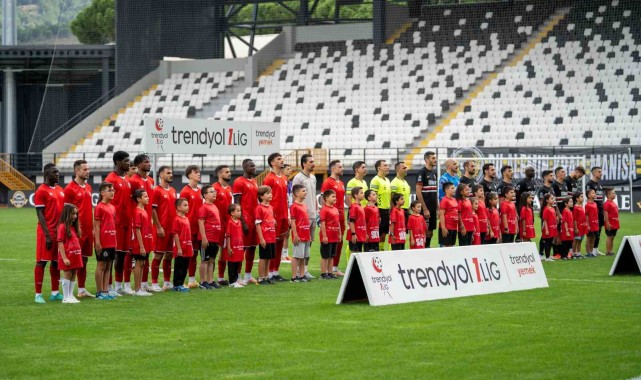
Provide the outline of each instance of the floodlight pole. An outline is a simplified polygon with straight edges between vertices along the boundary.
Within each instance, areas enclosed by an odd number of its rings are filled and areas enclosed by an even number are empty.
[[[14,72],[9,66],[4,70],[3,97],[2,107],[3,109],[4,145],[0,150],[3,148],[6,153],[17,153],[17,146],[16,97],[16,90]],[[5,46],[17,45],[16,10],[16,0],[2,0],[3,21],[2,32],[2,44]]]
[[[376,46],[384,45],[386,39],[385,32],[385,18],[386,0],[373,0],[373,41]]]

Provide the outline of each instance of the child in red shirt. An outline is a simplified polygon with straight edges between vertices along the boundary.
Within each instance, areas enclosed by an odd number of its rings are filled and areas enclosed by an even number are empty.
[[[376,252],[380,249],[379,245],[380,239],[379,229],[380,223],[380,214],[377,205],[377,193],[370,189],[365,192],[365,198],[367,201],[367,205],[365,208],[366,230],[366,240],[364,248],[365,252]]]
[[[593,253],[595,239],[599,232],[599,224],[598,207],[595,201],[596,193],[594,189],[591,188],[586,190],[587,202],[585,206],[585,211],[588,224],[588,231],[586,241],[586,245],[587,257],[597,257],[597,254]]]
[[[528,242],[535,238],[534,218],[534,214],[533,210],[532,205],[534,198],[532,194],[528,192],[524,192],[521,196],[520,203],[523,205],[520,211],[520,226],[519,230],[522,241]]]
[[[404,198],[402,194],[398,193],[393,193],[391,198],[392,204],[392,208],[390,215],[389,242],[392,250],[403,250],[405,247],[406,234],[405,217],[402,207],[404,203]]]
[[[365,209],[361,206],[361,201],[365,198],[363,188],[358,186],[351,189],[352,203],[349,209],[349,226],[347,236],[349,243],[350,252],[363,252],[364,245],[367,240],[367,233]]]
[[[513,243],[516,235],[518,233],[517,220],[518,217],[514,203],[515,192],[513,187],[509,186],[505,186],[504,191],[505,198],[500,205],[500,211],[502,227],[502,243]]]
[[[256,232],[259,243],[259,274],[258,285],[264,285],[274,284],[272,280],[268,278],[268,269],[270,260],[275,259],[276,249],[276,223],[274,215],[274,211],[270,203],[273,197],[271,187],[264,185],[259,187],[258,192],[258,196],[260,203],[257,207],[255,215],[256,216],[255,223],[257,225]]]
[[[226,232],[225,236],[226,240],[225,244],[227,256],[226,260],[227,262],[228,276],[229,286],[233,288],[243,288],[246,284],[238,277],[244,257],[244,240],[242,226],[240,219],[242,214],[240,205],[236,204],[231,204],[228,208],[229,219],[225,230]]]
[[[420,249],[425,248],[426,242],[425,236],[427,229],[427,224],[425,219],[422,214],[422,206],[420,200],[414,200],[410,205],[411,214],[409,217],[407,227],[409,232],[410,238],[410,249]]]
[[[71,304],[81,302],[74,297],[73,292],[75,285],[76,271],[83,266],[80,242],[79,241],[78,210],[75,205],[67,203],[62,210],[61,219],[57,232],[56,239],[58,243],[58,268],[63,271],[63,278],[62,282],[63,292],[63,298],[62,302]]]
[[[151,294],[142,289],[142,275],[144,266],[150,253],[151,253],[153,240],[152,229],[150,219],[145,208],[149,203],[149,197],[147,193],[142,187],[135,190],[132,196],[133,200],[137,203],[137,207],[135,208],[132,223],[132,241],[130,245],[132,257],[135,261],[134,274],[134,295],[139,296],[151,296]]]
[[[500,216],[497,208],[498,202],[498,194],[492,192],[487,195],[487,202],[488,230],[485,241],[485,244],[495,244],[501,236],[500,220]]]
[[[459,208],[458,203],[454,196],[456,190],[453,183],[449,182],[445,182],[442,186],[445,194],[439,205],[439,216],[441,233],[440,234],[441,239],[440,242],[442,246],[449,247],[453,246],[456,242],[456,235],[458,231],[459,223]]]
[[[186,216],[189,210],[188,201],[182,197],[175,201],[176,213],[176,217],[173,223],[171,233],[173,237],[174,244],[173,248],[174,266],[174,273],[173,290],[179,292],[188,292],[191,290],[184,286],[190,259],[193,255],[192,237],[189,220]]]
[[[619,210],[617,205],[614,201],[616,197],[616,191],[612,188],[605,189],[605,196],[607,200],[605,201],[603,206],[604,214],[604,219],[606,231],[606,255],[610,256],[614,255],[613,250],[613,240],[617,233],[617,232],[620,227],[619,218]]]
[[[459,208],[459,219],[460,229],[458,237],[459,237],[459,246],[468,246],[472,244],[473,237],[475,230],[473,215],[474,213],[472,205],[469,199],[470,193],[470,187],[466,184],[459,184],[455,193],[455,197],[458,202]]]
[[[584,199],[584,195],[580,192],[576,192],[573,196],[574,207],[573,209],[574,229],[573,256],[575,258],[581,258],[585,257],[581,253],[581,243],[584,237],[588,231],[588,223],[586,215],[584,205],[583,207]]]
[[[114,206],[110,204],[114,194],[113,185],[104,181],[99,187],[99,192],[101,199],[94,211],[94,245],[97,263],[95,274],[97,294],[96,292],[96,299],[103,300],[113,300],[114,298],[109,293],[109,280],[111,276],[111,267],[115,256],[116,240],[115,217],[116,212]]]
[[[218,208],[214,203],[217,195],[216,191],[212,185],[204,185],[201,190],[201,194],[203,198],[203,202],[198,211],[198,240],[200,240],[201,252],[201,262],[199,270],[201,283],[200,288],[207,289],[218,288],[221,286],[213,281],[213,273],[215,264],[215,260],[219,249],[218,243],[221,239],[222,229],[222,224]]]
[[[305,275],[305,259],[309,260],[310,255],[311,235],[308,213],[308,208],[304,202],[307,196],[307,191],[304,185],[297,184],[292,187],[292,193],[294,200],[290,208],[290,218],[291,232],[293,247],[293,251],[291,263],[292,267],[292,275],[291,282],[309,282]]]
[[[470,203],[471,201],[473,212],[472,216],[474,224],[474,231],[472,239],[472,245],[479,245],[481,244],[481,240],[480,225],[479,218],[477,212],[479,207],[480,201],[476,198],[471,198]]]
[[[570,253],[574,240],[574,220],[572,210],[573,205],[573,200],[571,197],[565,199],[564,202],[565,206],[562,213],[561,240],[561,252],[560,252],[562,260],[567,260],[572,258]]]
[[[475,196],[478,202],[478,207],[475,212],[478,218],[481,244],[485,244],[485,243],[489,228],[489,224],[484,189],[482,185],[474,185],[472,188],[472,192]]]
[[[320,235],[321,245],[320,249],[321,257],[321,279],[334,279],[338,277],[332,273],[333,267],[333,258],[336,254],[337,245],[340,240],[340,228],[339,211],[333,206],[336,202],[336,195],[335,191],[330,189],[323,192],[322,196],[325,204],[320,211]]]
[[[556,201],[554,196],[552,193],[548,193],[543,196],[542,231],[542,238],[546,261],[554,261],[555,259],[550,256],[553,241],[558,235],[557,223],[558,225],[556,210]]]

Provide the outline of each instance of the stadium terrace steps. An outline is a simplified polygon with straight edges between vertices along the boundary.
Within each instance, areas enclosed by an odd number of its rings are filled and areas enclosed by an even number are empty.
[[[386,42],[387,45],[391,45],[395,43],[397,39],[401,37],[401,35],[405,33],[408,29],[412,27],[413,23],[414,22],[406,22],[387,39]]]
[[[495,72],[486,75],[478,80],[476,85],[469,92],[466,97],[457,104],[453,111],[443,117],[432,130],[427,130],[424,134],[408,145],[406,150],[402,153],[405,157],[405,161],[410,168],[414,165],[421,166],[423,159],[421,154],[449,124],[453,120],[468,107],[470,106],[473,100],[489,86],[506,67],[513,67],[523,60],[530,50],[542,41],[566,15],[570,12],[570,8],[561,8],[554,13],[539,29],[521,48],[517,50],[500,65],[497,68]]]
[[[35,190],[35,183],[14,168],[6,161],[2,158],[0,158],[0,182],[4,185],[10,190],[14,191],[21,190]]]

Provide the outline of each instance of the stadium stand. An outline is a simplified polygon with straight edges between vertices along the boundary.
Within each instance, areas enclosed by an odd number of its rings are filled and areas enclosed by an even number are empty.
[[[410,145],[433,125],[486,74],[492,72],[510,57],[554,12],[559,3],[537,2],[518,2],[510,4],[498,3],[463,6],[428,8],[422,19],[414,21],[393,45],[377,47],[369,41],[355,41],[297,44],[296,53],[271,75],[262,77],[255,84],[215,115],[216,119],[280,122],[286,149],[310,147],[320,148],[347,147],[343,156],[333,153],[331,158],[347,158],[351,155],[362,157],[365,149],[377,149],[375,159],[396,158],[398,149]]]
[[[641,35],[637,22],[641,16],[641,9],[636,1],[580,1],[540,44],[536,45],[517,66],[507,67],[447,126],[428,145],[435,147],[484,146],[488,147],[511,146],[576,146],[641,144],[641,130],[637,127],[640,119],[638,110],[641,61],[640,51]]]
[[[62,169],[71,169],[75,160],[84,157],[92,162],[92,167],[99,169],[110,169],[113,165],[111,152],[118,150],[124,150],[134,154],[142,152],[143,118],[147,116],[162,116],[176,118],[185,118],[192,117],[207,104],[217,97],[235,82],[244,78],[244,71],[232,72],[194,73],[174,74],[162,83],[145,92],[142,96],[138,97],[125,109],[113,116],[95,131],[81,141],[67,154],[60,158],[57,164]],[[175,167],[185,167],[193,162],[193,155],[173,155]],[[158,160],[160,165],[171,164],[171,157],[163,157]]]

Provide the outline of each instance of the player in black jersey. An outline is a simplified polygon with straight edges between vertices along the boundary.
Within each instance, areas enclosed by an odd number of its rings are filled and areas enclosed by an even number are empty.
[[[464,173],[460,179],[460,183],[467,184],[470,189],[476,184],[476,164],[473,160],[468,160],[463,163]],[[470,193],[470,197],[475,197],[474,194]]]
[[[491,192],[497,192],[497,187],[493,184],[496,176],[496,171],[494,165],[491,163],[487,163],[482,166],[483,174],[483,179],[478,184],[482,185],[487,199],[487,195]]]
[[[513,168],[508,165],[504,165],[501,169],[502,180],[497,187],[497,191],[499,196],[499,201],[502,202],[505,196],[504,189],[508,186],[513,188],[512,180],[513,178]]]
[[[438,199],[438,183],[436,167],[437,163],[437,158],[435,152],[429,151],[424,154],[425,166],[418,172],[416,180],[416,192],[417,198],[421,203],[423,214],[428,224],[428,228],[426,232],[426,238],[425,247],[429,248],[434,229],[437,229]]]
[[[604,210],[603,212],[604,196],[605,194],[600,182],[602,177],[602,168],[597,166],[591,168],[591,179],[587,182],[586,187],[587,189],[591,189],[595,191],[595,202],[597,205],[598,211],[599,225],[599,229],[596,234],[594,242],[594,246],[593,253],[595,254],[602,255],[604,254],[598,251],[598,247],[600,240],[601,231],[604,224]]]
[[[521,207],[520,201],[521,203],[521,195],[525,192],[532,194],[534,194],[536,189],[535,188],[534,178],[535,176],[535,169],[531,166],[527,166],[524,170],[525,177],[516,184],[515,188],[517,204],[517,213],[521,214],[520,213]]]
[[[585,170],[583,166],[578,166],[565,178],[565,182],[569,193],[571,194],[577,191],[579,191],[579,187],[578,182],[585,176]]]

